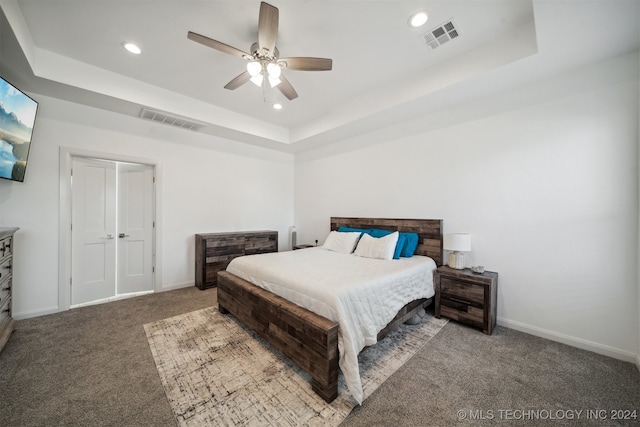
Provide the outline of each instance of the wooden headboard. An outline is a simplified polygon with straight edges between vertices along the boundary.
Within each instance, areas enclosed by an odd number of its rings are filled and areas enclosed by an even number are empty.
[[[336,231],[341,226],[357,228],[375,228],[393,231],[410,232],[416,232],[419,236],[419,241],[416,254],[431,257],[439,267],[443,264],[443,240],[442,225],[443,221],[440,219],[399,219],[377,218],[363,218],[331,217],[331,230]]]

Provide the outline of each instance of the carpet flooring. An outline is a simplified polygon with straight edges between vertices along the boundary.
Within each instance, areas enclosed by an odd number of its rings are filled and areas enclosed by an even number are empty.
[[[345,419],[342,426],[545,426],[639,426],[638,419],[610,420],[611,411],[640,410],[640,373],[635,365],[501,327],[489,336],[451,320],[446,326],[388,379]],[[0,426],[176,426],[176,421],[164,390],[142,325],[215,305],[215,289],[203,291],[190,287],[18,321],[16,330],[0,355]],[[570,411],[604,410],[608,419],[587,418],[584,411],[577,419],[548,420],[525,418],[520,410],[555,410]]]
[[[145,325],[150,347],[169,401],[180,426],[224,425],[229,426],[338,426],[357,404],[348,393],[343,376],[339,375],[339,396],[329,404],[312,391],[309,376],[255,333],[244,326],[232,316],[219,313],[217,309],[210,307]],[[374,346],[365,349],[358,357],[365,399],[448,323],[445,319],[436,319],[427,315],[418,325],[402,325]]]

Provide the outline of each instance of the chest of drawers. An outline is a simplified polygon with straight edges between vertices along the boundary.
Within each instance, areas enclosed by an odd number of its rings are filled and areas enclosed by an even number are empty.
[[[195,286],[202,290],[217,286],[217,272],[224,270],[233,258],[240,256],[278,251],[278,231],[246,231],[244,232],[228,232],[218,233],[196,234],[195,239]]]
[[[12,289],[13,285],[12,280],[13,274],[13,248],[14,244],[13,237],[18,228],[0,228],[0,351],[3,349],[13,330],[15,322],[12,316]]]
[[[481,274],[477,274],[468,269],[458,270],[444,266],[437,269],[435,277],[436,296],[435,307],[435,317],[439,318],[443,316],[470,325],[481,328],[485,334],[491,334],[496,323],[496,312],[498,273],[487,271]]]

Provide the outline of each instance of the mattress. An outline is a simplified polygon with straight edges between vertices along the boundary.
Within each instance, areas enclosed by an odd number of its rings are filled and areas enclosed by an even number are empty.
[[[420,256],[395,260],[385,260],[365,258],[315,247],[300,250],[244,256],[233,259],[227,267],[227,271],[339,324],[338,344],[339,352],[339,365],[350,393],[358,403],[362,403],[363,395],[357,357],[362,348],[377,343],[377,335],[396,315],[403,306],[416,299],[431,298],[434,294],[433,273],[437,266],[431,258]]]

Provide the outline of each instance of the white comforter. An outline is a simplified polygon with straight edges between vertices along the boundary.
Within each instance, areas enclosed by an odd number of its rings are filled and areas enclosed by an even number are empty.
[[[358,365],[357,356],[362,349],[377,342],[377,335],[396,315],[399,310],[410,301],[422,298],[429,298],[434,295],[433,272],[436,266],[431,258],[420,256],[389,261],[359,257],[352,254],[344,254],[319,248],[245,256],[233,259],[226,269],[231,273],[329,319],[339,323],[338,347],[340,355],[339,364],[350,392],[359,405],[364,398]]]

